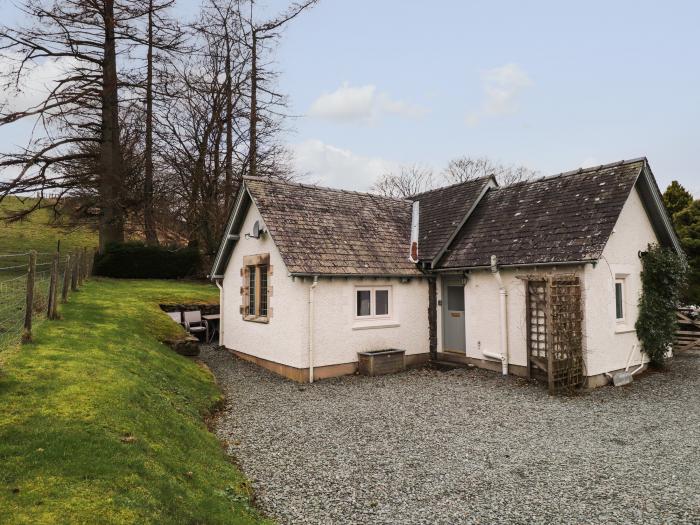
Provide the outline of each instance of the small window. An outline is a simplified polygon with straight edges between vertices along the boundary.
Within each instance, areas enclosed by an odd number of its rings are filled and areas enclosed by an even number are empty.
[[[268,265],[250,265],[246,267],[247,276],[247,290],[248,296],[246,318],[264,319],[268,317],[269,310],[268,303]]]
[[[366,317],[371,315],[371,290],[357,290],[357,317]]]
[[[389,312],[389,291],[385,289],[383,290],[375,290],[375,314],[378,316],[388,316]]]
[[[449,311],[458,311],[463,312],[465,308],[464,293],[464,286],[447,286],[447,305]]]
[[[255,315],[256,309],[256,293],[257,289],[256,284],[256,267],[252,266],[248,268],[249,280],[249,299],[248,310],[251,315]]]
[[[625,308],[624,303],[625,294],[624,283],[624,279],[616,279],[615,284],[615,302],[616,318],[617,322],[623,322],[625,317],[624,316],[625,312],[624,311]]]
[[[258,274],[260,278],[260,301],[259,315],[263,317],[267,317],[268,313],[268,270],[267,266],[263,265],[258,267]]]
[[[360,288],[356,289],[356,308],[355,313],[356,317],[365,319],[378,318],[388,318],[391,314],[391,287],[369,287],[367,288]]]

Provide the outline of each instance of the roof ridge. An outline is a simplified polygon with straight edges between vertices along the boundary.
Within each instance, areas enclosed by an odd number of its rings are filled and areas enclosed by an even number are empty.
[[[438,187],[430,190],[411,195],[408,199],[412,200],[420,196],[424,196],[428,194],[452,188],[470,183],[476,182],[481,180],[490,178],[495,176],[492,174],[486,175],[472,179],[443,186]]]
[[[369,192],[358,191],[306,183],[288,181],[279,179],[275,179],[270,177],[245,175],[242,179],[246,180],[277,184],[289,186],[295,186],[305,188],[320,190],[324,190],[339,193],[352,194],[366,197],[384,199],[399,202],[410,202],[410,199],[387,196]]]
[[[649,162],[645,156],[636,158],[618,161],[585,168],[582,167],[577,169],[568,171],[517,182],[506,186],[500,186],[492,189],[497,190],[502,190],[534,183],[548,181],[556,178],[563,177],[585,173],[591,173],[618,166],[624,166],[640,162]]]

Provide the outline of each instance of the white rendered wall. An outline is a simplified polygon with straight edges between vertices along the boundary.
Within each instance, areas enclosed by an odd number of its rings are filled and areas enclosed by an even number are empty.
[[[483,351],[501,353],[500,340],[501,319],[499,314],[500,308],[499,288],[498,283],[490,270],[472,270],[468,276],[465,287],[465,310],[466,356],[477,359],[485,359]],[[509,364],[527,367],[526,289],[524,280],[518,277],[541,274],[564,274],[577,273],[582,276],[582,267],[564,265],[557,267],[538,267],[515,269],[504,269],[500,271],[507,293]],[[440,350],[442,338],[442,308],[438,308]]]
[[[603,252],[603,256],[595,267],[588,265],[585,273],[586,293],[589,298],[586,304],[586,315],[587,375],[594,375],[624,368],[630,351],[634,344],[638,345],[632,357],[632,365],[641,363],[642,357],[634,327],[638,313],[638,301],[641,290],[641,261],[638,256],[638,251],[645,251],[649,243],[658,242],[637,190],[635,188],[626,202],[612,234]],[[614,284],[616,275],[625,275],[625,299],[624,304],[625,324],[617,323],[615,317],[615,301]]]
[[[224,274],[224,301],[222,322],[224,330],[223,343],[227,348],[272,361],[299,368],[306,366],[306,342],[308,311],[308,286],[298,280],[294,282],[287,274],[287,270],[276,247],[269,234],[259,239],[245,238],[245,234],[253,232],[253,225],[256,220],[263,222],[257,207],[252,203],[243,224],[240,234],[240,238],[234,249]],[[241,270],[244,255],[270,253],[270,264],[273,270],[268,282],[272,288],[272,293],[268,299],[272,314],[268,323],[260,323],[243,320],[240,310],[242,302],[240,291],[242,284]]]
[[[624,206],[614,230],[603,252],[603,257],[596,265],[574,266],[564,265],[556,267],[548,266],[500,270],[508,293],[509,364],[527,366],[525,282],[517,277],[535,274],[576,273],[581,277],[584,286],[582,297],[584,312],[583,328],[584,334],[583,344],[587,375],[591,376],[624,368],[632,345],[639,344],[633,327],[637,317],[637,303],[641,289],[640,271],[642,266],[637,253],[657,240],[636,188]],[[499,291],[497,282],[489,270],[475,270],[470,272],[465,287],[465,306],[466,356],[484,360],[483,350],[500,353]],[[614,285],[615,275],[625,275],[625,324],[616,323]],[[438,305],[438,350],[442,352],[442,307]],[[637,349],[632,356],[631,365],[640,364],[642,357],[641,352]],[[438,281],[438,298],[442,298],[442,280]]]
[[[321,278],[315,290],[314,366],[321,366],[353,362],[357,361],[357,352],[393,348],[404,349],[407,355],[429,352],[428,319],[428,282],[424,279],[414,278],[406,283],[401,283],[399,279],[393,279]],[[355,290],[357,286],[364,287],[391,286],[392,294],[392,316],[389,320],[364,321],[355,319]]]
[[[271,361],[298,368],[308,368],[308,301],[312,278],[293,278],[289,276],[280,254],[269,234],[263,239],[245,239],[245,233],[251,233],[254,222],[262,219],[256,206],[252,203],[224,275],[223,310],[223,344],[228,348]],[[406,349],[407,354],[428,353],[428,280],[415,278],[403,284],[399,279],[320,278],[315,291],[314,354],[314,367],[356,362],[358,351],[392,348]],[[272,315],[268,324],[244,321],[240,313],[242,280],[240,273],[244,256],[269,252],[273,273],[269,278],[273,291],[269,299]],[[355,289],[357,287],[392,286],[392,316],[390,320],[372,321],[360,321],[355,318]]]

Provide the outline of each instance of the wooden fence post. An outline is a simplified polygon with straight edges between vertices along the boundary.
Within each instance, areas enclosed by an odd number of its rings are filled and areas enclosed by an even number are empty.
[[[79,249],[78,254],[78,262],[79,260],[78,269],[78,287],[82,287],[84,280],[85,253],[84,250]]]
[[[23,342],[29,342],[32,338],[32,321],[34,297],[34,288],[36,265],[36,251],[32,250],[29,255],[29,262],[26,285],[26,306],[24,324],[22,339]]]
[[[88,277],[92,277],[93,275],[94,262],[97,251],[93,248],[91,251],[88,266]]]
[[[74,292],[78,290],[78,276],[79,258],[78,253],[75,253],[72,261],[71,270],[71,291]]]
[[[68,298],[68,293],[70,284],[71,264],[71,256],[69,253],[66,257],[66,261],[64,271],[63,281],[62,296],[62,303],[66,303]]]
[[[47,312],[47,319],[56,319],[56,301],[58,282],[58,262],[59,254],[57,251],[54,255],[51,265],[51,269],[49,286]]]
[[[88,277],[90,277],[90,260],[88,259],[87,246],[86,246],[84,247],[83,248],[83,280],[87,281]]]

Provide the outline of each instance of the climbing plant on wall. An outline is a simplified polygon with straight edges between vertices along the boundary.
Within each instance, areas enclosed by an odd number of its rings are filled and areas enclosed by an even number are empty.
[[[642,291],[639,302],[639,314],[635,326],[638,337],[642,345],[642,349],[649,357],[652,365],[658,367],[663,366],[665,354],[672,343],[676,329],[676,310],[678,306],[681,292],[685,284],[687,269],[686,261],[674,251],[655,245],[649,245],[647,252],[642,253]]]

